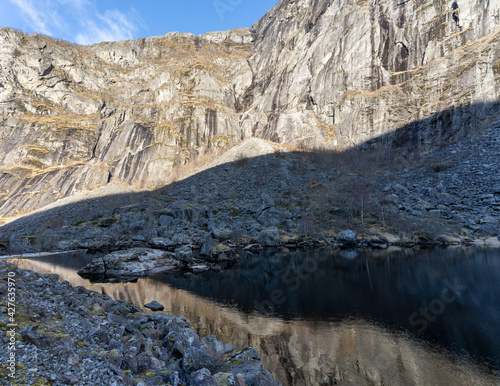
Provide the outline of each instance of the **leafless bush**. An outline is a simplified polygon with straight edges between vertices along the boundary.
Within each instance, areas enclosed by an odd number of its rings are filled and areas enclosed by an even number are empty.
[[[299,228],[301,233],[305,235],[311,235],[318,232],[320,229],[316,219],[310,216],[307,212],[303,212],[301,215],[299,222]]]
[[[419,227],[415,220],[408,217],[398,211],[390,211],[387,215],[387,223],[390,232],[398,235],[402,238],[406,238],[412,236],[417,231]]]
[[[369,178],[352,175],[346,178],[337,193],[336,202],[350,213],[351,220],[358,219],[364,227],[366,212],[373,211],[372,194],[372,182]]]
[[[442,234],[444,229],[444,225],[440,216],[439,212],[429,212],[422,215],[416,224],[418,228],[417,232],[421,235],[427,239],[432,240]]]
[[[234,241],[237,241],[244,237],[246,234],[246,229],[243,224],[238,224],[233,227],[233,228],[230,235],[230,239]]]

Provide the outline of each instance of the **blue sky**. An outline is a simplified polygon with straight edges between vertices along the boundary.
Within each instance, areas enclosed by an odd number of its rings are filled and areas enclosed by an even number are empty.
[[[82,44],[91,44],[103,41],[110,41],[160,35],[173,31],[190,32],[198,35],[207,32],[243,27],[249,27],[269,10],[278,0],[147,0],[140,1],[126,0],[0,0],[0,25],[18,29],[28,33],[37,32],[61,39]]]

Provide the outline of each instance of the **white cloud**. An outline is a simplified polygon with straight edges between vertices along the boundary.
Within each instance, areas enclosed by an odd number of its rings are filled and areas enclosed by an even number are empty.
[[[52,35],[55,29],[61,29],[65,27],[65,24],[62,18],[56,10],[52,1],[15,0],[9,0],[20,9],[23,18],[26,24],[34,31],[50,35]]]
[[[95,13],[93,19],[88,19],[83,23],[84,29],[76,36],[76,42],[79,44],[90,44],[103,41],[111,41],[131,39],[133,38],[133,34],[139,29],[138,24],[133,18],[117,10],[106,10],[105,14]]]
[[[10,2],[18,7],[30,32],[38,32],[86,45],[104,41],[110,41],[132,39],[135,33],[144,27],[144,23],[135,10],[124,13],[115,9],[109,9],[102,13],[97,9],[96,0],[10,0]]]

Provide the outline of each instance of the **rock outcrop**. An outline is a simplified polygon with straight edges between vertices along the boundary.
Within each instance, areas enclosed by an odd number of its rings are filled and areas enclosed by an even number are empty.
[[[240,140],[254,136],[277,142],[316,147],[337,148],[377,141],[424,151],[490,125],[500,117],[500,4],[496,2],[472,2],[461,0],[426,0],[391,2],[369,1],[353,3],[345,0],[282,0],[251,28],[200,35],[173,33],[158,37],[85,46],[79,46],[35,34],[30,36],[7,28],[0,29],[0,197],[0,215],[7,217],[23,214],[74,193],[99,188],[116,179],[145,187],[160,186],[168,182],[177,167],[213,150],[231,147]]]

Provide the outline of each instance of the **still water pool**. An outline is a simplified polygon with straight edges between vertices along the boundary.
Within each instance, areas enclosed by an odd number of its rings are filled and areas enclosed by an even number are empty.
[[[155,300],[163,304],[167,312],[186,316],[201,335],[214,334],[225,342],[230,342],[239,349],[252,345],[261,353],[263,362],[278,381],[285,385],[372,385],[500,385],[500,249],[450,248],[444,249],[369,251],[328,251],[324,250],[292,252],[270,250],[260,255],[246,254],[229,270],[218,273],[209,272],[187,278],[181,273],[160,274],[130,283],[91,283],[75,273],[92,258],[84,253],[18,260],[20,267],[44,273],[57,273],[64,280],[140,305]]]

